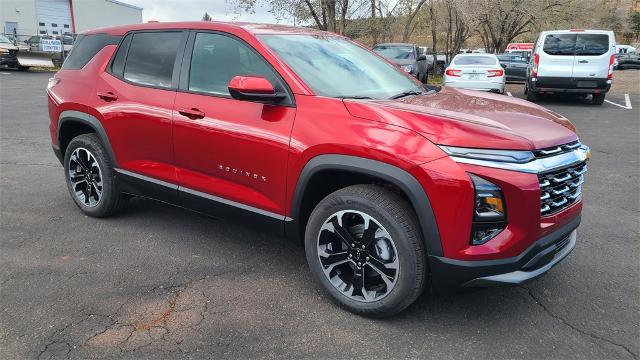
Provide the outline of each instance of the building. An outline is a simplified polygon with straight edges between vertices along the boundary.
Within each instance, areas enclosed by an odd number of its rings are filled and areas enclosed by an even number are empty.
[[[29,35],[60,35],[77,33],[92,29],[103,27],[136,23],[142,23],[142,8],[138,7],[116,0],[0,0],[0,25],[4,34]]]

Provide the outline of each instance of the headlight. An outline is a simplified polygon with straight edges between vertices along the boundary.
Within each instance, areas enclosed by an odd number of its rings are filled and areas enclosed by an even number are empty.
[[[506,150],[481,149],[446,146],[442,146],[438,146],[449,155],[466,158],[493,161],[515,163],[525,163],[535,159],[534,154],[530,151]]]
[[[413,66],[411,65],[406,65],[402,66],[402,69],[406,72],[410,73],[413,69]]]
[[[0,53],[9,53],[9,50],[5,48],[0,48]]]
[[[476,175],[469,174],[474,186],[475,194],[475,198],[473,220],[471,234],[471,245],[480,245],[485,243],[494,237],[506,227],[506,215],[505,204],[501,189],[496,185]]]

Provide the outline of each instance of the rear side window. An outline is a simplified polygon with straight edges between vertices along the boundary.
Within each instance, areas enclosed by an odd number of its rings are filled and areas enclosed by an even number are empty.
[[[120,77],[124,76],[123,75],[124,67],[126,57],[129,47],[133,35],[130,34],[125,37],[123,41],[119,47],[113,60],[111,66],[111,73]]]
[[[456,65],[494,65],[497,63],[495,57],[487,56],[463,56],[459,57],[455,57],[453,63]]]
[[[576,45],[576,49],[575,54],[579,56],[595,56],[602,55],[608,52],[609,48],[609,36],[605,34],[579,34],[577,38]]]
[[[182,44],[183,32],[148,32],[134,34],[131,40],[124,65],[123,76],[126,80],[143,85],[166,88],[170,88],[172,84],[172,78],[178,47]]]
[[[94,35],[79,35],[75,42],[71,52],[63,64],[62,69],[73,70],[82,68],[104,47],[108,45],[117,45],[121,38],[120,36],[113,36],[105,34],[96,34]]]

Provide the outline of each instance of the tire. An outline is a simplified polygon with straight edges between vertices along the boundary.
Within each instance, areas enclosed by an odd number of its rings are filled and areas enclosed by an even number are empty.
[[[21,71],[28,71],[30,67],[31,66],[18,66],[18,70]]]
[[[310,269],[315,279],[338,305],[356,314],[372,317],[383,317],[395,314],[403,310],[415,301],[424,289],[427,281],[426,255],[414,211],[408,203],[398,195],[382,187],[371,185],[354,185],[339,190],[322,199],[311,214],[305,231],[305,252]],[[372,237],[365,236],[372,225],[377,228]],[[337,236],[346,232],[348,241],[343,241]],[[365,218],[368,219],[369,227],[364,227]],[[331,261],[341,259],[333,267]],[[362,286],[358,285],[357,279],[362,279]],[[385,280],[383,273],[388,275]]]
[[[599,106],[601,106],[604,102],[605,98],[605,94],[603,93],[599,93],[601,94],[593,94],[592,97],[592,104]]]
[[[73,200],[80,209],[86,214],[93,217],[106,217],[121,211],[126,205],[128,198],[120,193],[118,189],[111,160],[108,153],[99,139],[95,134],[83,134],[72,139],[65,151],[64,163],[65,177],[68,189]],[[72,173],[74,178],[72,183]]]
[[[531,102],[535,102],[537,101],[539,97],[537,93],[534,91],[530,91],[532,90],[528,89],[528,86],[526,86],[525,91],[526,95],[526,99]]]

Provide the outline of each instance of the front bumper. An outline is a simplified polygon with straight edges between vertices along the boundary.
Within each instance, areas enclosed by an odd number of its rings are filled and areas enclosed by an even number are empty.
[[[0,65],[3,65],[12,67],[19,66],[19,63],[17,57],[17,53],[13,51],[9,52],[11,53],[4,53],[0,54]]]
[[[511,258],[492,260],[466,261],[434,256],[429,256],[429,261],[433,291],[437,293],[444,293],[461,286],[466,287],[479,287],[521,284],[541,276],[566,257],[574,249],[576,242],[576,229],[582,219],[578,216],[562,227],[541,238],[519,255]]]

